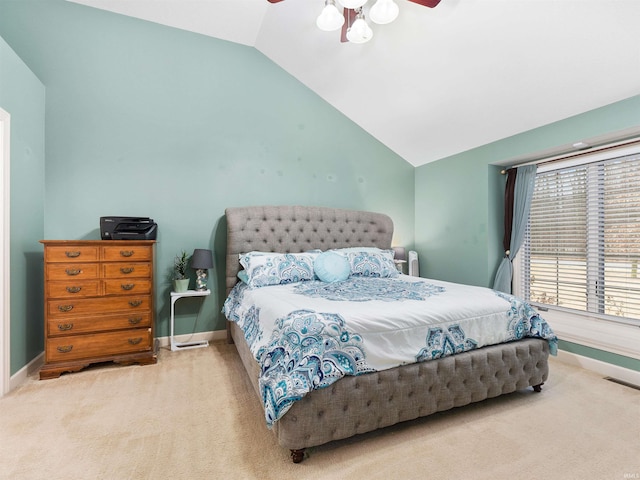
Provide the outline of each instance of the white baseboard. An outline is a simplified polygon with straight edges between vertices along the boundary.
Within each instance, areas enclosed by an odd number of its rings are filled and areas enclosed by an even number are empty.
[[[568,352],[562,350],[558,350],[558,355],[556,358],[563,363],[583,368],[599,374],[605,377],[611,377],[640,387],[640,371],[636,371],[598,360]]]
[[[192,334],[176,335],[174,337],[177,342],[201,341],[202,340],[211,341],[226,340],[227,336],[227,330],[215,330],[217,331],[200,332]],[[164,337],[156,337],[156,345],[159,347],[170,347],[170,336]]]
[[[24,382],[31,375],[39,371],[44,363],[44,350],[36,357],[12,376],[10,377],[9,388],[9,392],[16,388]]]

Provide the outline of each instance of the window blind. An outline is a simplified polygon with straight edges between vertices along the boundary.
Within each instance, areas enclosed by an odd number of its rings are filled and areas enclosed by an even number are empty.
[[[547,168],[537,174],[528,227],[522,251],[521,283],[524,297],[531,302],[562,307],[604,316],[640,320],[640,274],[637,269],[640,258],[640,153],[554,169]]]

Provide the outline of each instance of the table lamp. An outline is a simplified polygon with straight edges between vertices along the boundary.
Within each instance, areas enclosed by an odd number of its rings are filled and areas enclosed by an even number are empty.
[[[207,289],[207,285],[208,269],[213,267],[212,251],[207,249],[195,249],[192,256],[191,265],[192,268],[196,269],[196,291],[203,291]]]

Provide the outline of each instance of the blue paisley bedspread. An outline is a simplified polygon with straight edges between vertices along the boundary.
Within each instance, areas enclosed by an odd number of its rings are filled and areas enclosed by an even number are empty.
[[[490,345],[531,337],[538,337],[548,340],[551,354],[557,354],[557,339],[550,327],[530,305],[512,296],[489,289],[401,275],[395,278],[350,278],[343,282],[327,283],[312,281],[250,289],[243,282],[236,285],[225,302],[223,312],[230,321],[236,322],[243,331],[252,353],[261,366],[260,386],[267,425],[272,426],[294,403],[312,390],[326,387],[344,376],[383,370],[406,364],[430,360]]]

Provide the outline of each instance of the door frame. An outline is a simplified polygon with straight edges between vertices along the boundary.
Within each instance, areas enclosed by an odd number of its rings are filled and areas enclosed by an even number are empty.
[[[10,256],[10,114],[0,107],[0,184],[2,188],[0,195],[0,397],[9,392],[10,384]]]

